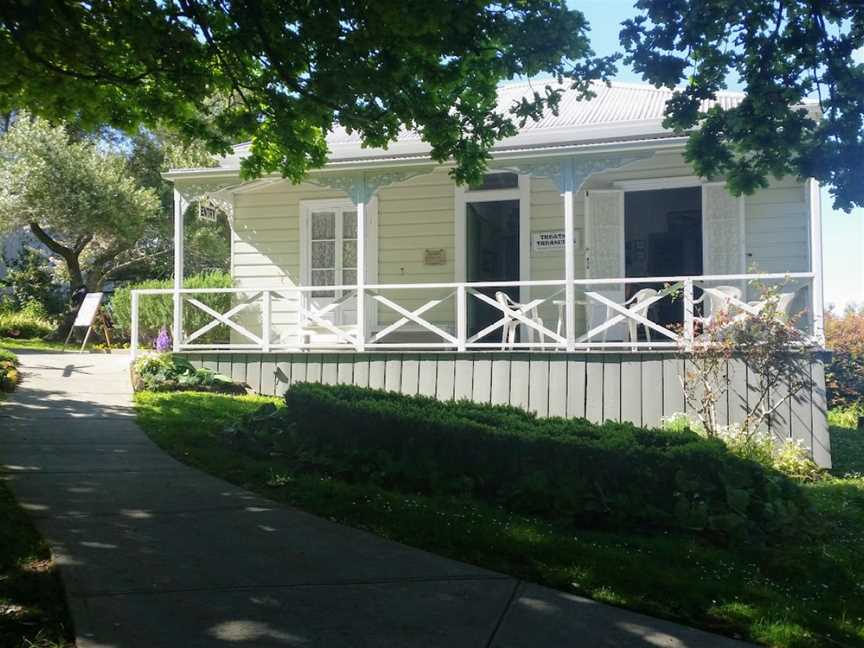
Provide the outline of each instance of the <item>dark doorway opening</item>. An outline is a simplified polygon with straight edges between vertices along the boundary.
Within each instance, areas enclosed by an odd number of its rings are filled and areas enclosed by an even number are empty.
[[[519,281],[519,200],[504,200],[500,201],[470,202],[466,204],[466,220],[467,282]],[[502,318],[502,311],[469,296],[468,323],[469,337]],[[483,288],[478,291],[494,299],[495,293],[500,290],[506,293],[514,300],[519,301],[519,287],[503,288]],[[501,331],[497,330],[479,341],[488,342],[500,340]]]
[[[697,187],[627,192],[625,196],[625,276],[630,277],[648,277],[701,275],[703,271],[701,188]],[[675,325],[684,322],[680,299],[664,298],[649,309],[649,319],[664,326]],[[625,294],[627,300],[641,288],[663,289],[664,283],[646,283],[642,284],[628,284]],[[643,327],[638,327],[640,336],[644,335]]]

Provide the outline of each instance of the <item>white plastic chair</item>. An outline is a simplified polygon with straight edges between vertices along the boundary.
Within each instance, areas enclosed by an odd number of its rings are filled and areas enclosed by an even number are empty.
[[[515,343],[515,338],[520,322],[513,314],[518,313],[543,328],[543,320],[538,314],[536,305],[526,311],[524,305],[515,301],[502,291],[498,291],[494,294],[496,301],[501,305],[504,317],[504,324],[502,328],[502,351],[512,347]],[[533,344],[535,331],[532,327],[527,327],[528,342]],[[541,345],[545,345],[545,335],[539,331]]]
[[[742,297],[742,291],[738,286],[715,286],[703,289],[703,293],[701,297],[693,301],[694,305],[707,301],[707,307],[705,315],[701,318],[697,318],[705,327],[709,326],[716,318],[727,314],[732,304],[730,300],[734,299],[740,301]]]
[[[629,299],[622,304],[630,310],[638,310],[638,305],[655,297],[660,293],[655,289],[649,288],[645,288],[639,290]],[[643,326],[646,335],[646,339],[650,344],[651,340],[650,328],[632,319],[628,318],[628,322],[629,341],[634,342],[638,341],[638,326]],[[607,320],[618,314],[610,308],[607,307]],[[648,309],[644,308],[645,312],[639,313],[648,320]],[[605,342],[606,331],[604,331],[604,340]]]
[[[775,310],[775,315],[782,320],[788,322],[792,303],[798,291],[781,293],[777,297],[777,302]],[[767,301],[756,300],[748,302],[748,305],[760,311],[767,306]]]

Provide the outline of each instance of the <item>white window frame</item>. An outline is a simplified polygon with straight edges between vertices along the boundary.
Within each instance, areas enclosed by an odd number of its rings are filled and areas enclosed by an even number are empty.
[[[529,281],[531,264],[530,191],[530,175],[518,173],[518,187],[510,189],[478,190],[472,191],[465,185],[457,185],[455,189],[454,203],[455,221],[455,282],[467,282],[467,204],[475,202],[491,202],[509,200],[519,200],[519,281]],[[520,286],[519,299],[524,303],[530,299],[530,287]],[[486,173],[512,173],[512,170],[489,169]]]
[[[357,207],[352,201],[346,198],[304,200],[300,201],[300,283],[304,286],[311,286],[311,212],[334,210],[356,211]],[[367,284],[375,284],[378,280],[378,202],[377,197],[373,197],[366,205],[366,239],[365,243],[366,261],[365,275]],[[377,309],[374,304],[367,304],[367,330],[371,330],[370,326],[377,321]],[[336,267],[340,267],[341,257],[341,246],[336,244]],[[357,273],[362,272],[361,268],[357,268]]]

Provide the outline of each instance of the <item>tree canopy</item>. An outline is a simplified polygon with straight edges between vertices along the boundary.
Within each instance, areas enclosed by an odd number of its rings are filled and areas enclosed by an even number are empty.
[[[615,57],[597,58],[590,48],[586,18],[561,0],[504,0],[500,1],[404,0],[384,3],[353,0],[95,0],[91,2],[7,0],[0,4],[0,112],[23,108],[53,120],[68,120],[86,129],[105,124],[128,131],[163,124],[207,145],[212,153],[226,152],[231,144],[251,138],[251,153],[242,163],[246,178],[276,171],[295,181],[327,161],[326,135],[338,124],[360,134],[365,145],[386,146],[405,128],[416,130],[431,147],[434,161],[454,160],[456,181],[477,180],[495,142],[514,133],[521,123],[557,106],[561,94],[550,85],[508,108],[496,107],[496,84],[505,79],[546,76],[570,80],[580,93],[590,95],[590,81],[613,75]],[[685,155],[702,177],[725,176],[733,192],[751,192],[776,175],[811,176],[832,187],[837,207],[864,205],[864,66],[853,61],[853,52],[864,45],[864,3],[835,0],[640,0],[620,34],[627,62],[650,83],[679,89],[667,109],[667,126],[691,134]],[[724,109],[711,102],[731,81],[741,85],[748,96],[738,107]],[[821,119],[800,104],[814,98],[821,107]]]
[[[588,46],[588,26],[581,12],[567,9],[565,0],[505,0],[491,4],[482,1],[414,0],[369,3],[364,0],[167,0],[98,0],[90,2],[7,0],[0,4],[1,110],[23,107],[52,119],[76,120],[91,127],[104,123],[126,129],[162,122],[222,153],[240,138],[251,137],[251,153],[242,165],[247,177],[277,171],[298,182],[309,168],[323,166],[327,157],[326,135],[337,124],[360,135],[367,146],[386,146],[403,128],[416,129],[431,147],[434,160],[456,159],[456,179],[476,179],[482,171],[493,142],[515,133],[518,122],[558,104],[559,92],[539,92],[504,113],[496,110],[496,87],[500,80],[542,74],[571,78],[581,91],[590,92],[590,81],[612,71],[612,61],[596,59]]]
[[[625,23],[620,38],[634,69],[654,84],[682,88],[667,106],[666,125],[682,131],[692,131],[685,154],[700,176],[725,176],[733,191],[748,193],[766,185],[769,176],[813,177],[830,186],[837,207],[845,209],[864,205],[864,66],[854,60],[854,52],[864,46],[864,3],[844,0],[640,0],[635,4],[641,14]],[[707,107],[702,103],[712,101],[731,79],[740,82],[747,97],[735,108]],[[822,118],[816,121],[801,104],[811,98],[821,107]]]
[[[109,274],[138,261],[132,251],[144,232],[146,222],[158,215],[159,205],[155,191],[138,185],[128,172],[125,157],[101,151],[90,141],[72,141],[63,127],[51,125],[41,119],[21,116],[0,139],[0,231],[28,227],[37,239],[63,260],[73,289],[83,286],[96,289]]]

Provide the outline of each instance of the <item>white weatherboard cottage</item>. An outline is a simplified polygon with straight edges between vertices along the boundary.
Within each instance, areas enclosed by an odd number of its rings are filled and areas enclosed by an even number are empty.
[[[781,303],[787,313],[804,313],[799,322],[816,348],[822,346],[822,291],[819,189],[816,181],[787,178],[744,198],[728,194],[722,179],[698,179],[681,155],[686,140],[661,126],[668,91],[645,86],[598,85],[592,101],[577,101],[574,91],[565,93],[558,115],[548,114],[495,147],[489,172],[480,186],[460,187],[448,175],[449,166],[431,163],[426,144],[409,132],[386,150],[363,148],[357,137],[338,130],[329,136],[330,162],[297,186],[276,176],[243,182],[238,165],[249,145],[240,145],[215,168],[173,170],[166,175],[175,184],[177,241],[174,334],[175,351],[190,353],[193,361],[230,373],[263,392],[278,393],[295,380],[346,382],[441,397],[516,404],[546,415],[582,416],[656,425],[662,416],[685,409],[678,376],[683,373],[680,353],[700,332],[700,322],[723,310],[745,317],[761,308],[755,282],[781,285]],[[216,312],[183,286],[182,221],[189,204],[214,202],[228,213],[232,227],[232,307],[225,313]],[[777,435],[800,437],[823,465],[830,462],[825,421],[823,365],[815,354],[809,364],[815,388],[794,398],[771,421]],[[730,390],[720,416],[731,423],[743,415],[750,382],[743,362],[729,362]],[[187,330],[182,319],[188,309],[205,310],[214,320],[203,330]],[[501,87],[502,111],[533,87],[528,83]],[[222,342],[202,344],[203,333],[225,330]],[[717,98],[721,105],[734,106],[743,96],[729,92]]]

